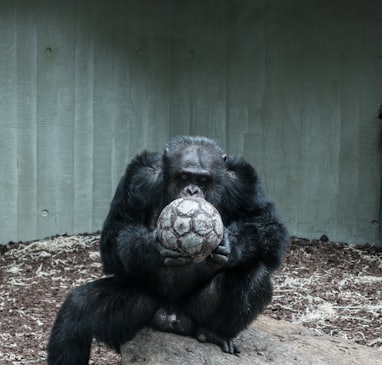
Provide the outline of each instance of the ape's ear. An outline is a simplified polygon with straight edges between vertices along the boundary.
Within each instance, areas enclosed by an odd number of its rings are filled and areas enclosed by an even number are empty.
[[[227,156],[228,155],[224,154],[222,156],[223,161],[225,162],[227,160]]]

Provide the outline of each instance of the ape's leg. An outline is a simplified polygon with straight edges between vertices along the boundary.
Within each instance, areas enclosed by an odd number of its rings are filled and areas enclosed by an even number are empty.
[[[272,288],[269,271],[261,264],[255,269],[245,271],[241,270],[223,271],[213,278],[211,282],[189,301],[187,308],[187,313],[197,326],[197,338],[202,342],[211,342],[220,346],[224,352],[235,353],[240,351],[233,343],[233,339],[255,319],[263,310],[266,305],[270,302],[272,295]]]
[[[183,335],[196,336],[200,342],[209,342],[219,345],[224,352],[233,353],[241,352],[233,342],[234,337],[251,323],[270,301],[272,294],[272,288],[269,271],[261,264],[256,269],[245,271],[224,271],[213,278],[206,286],[190,299],[186,307],[181,310],[174,310],[161,308],[155,313],[151,325],[161,331],[172,332]]]
[[[131,339],[141,327],[147,324],[158,308],[154,300],[141,292],[110,277],[86,284],[72,290],[68,295],[58,314],[51,333],[48,345],[48,365],[88,365],[92,337],[94,337],[110,346],[118,351],[121,344]]]

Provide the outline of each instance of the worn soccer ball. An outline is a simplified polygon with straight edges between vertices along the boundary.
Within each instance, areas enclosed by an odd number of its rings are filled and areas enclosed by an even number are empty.
[[[223,238],[223,233],[224,229],[220,214],[214,206],[202,198],[187,197],[174,200],[163,209],[157,221],[157,230],[159,240],[164,247],[174,250],[179,251],[182,255],[190,257],[195,262],[202,262],[219,244]]]

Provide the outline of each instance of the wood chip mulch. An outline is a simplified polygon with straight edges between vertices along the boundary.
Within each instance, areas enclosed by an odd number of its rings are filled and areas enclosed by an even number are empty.
[[[274,277],[274,299],[265,314],[277,319],[284,319],[332,336],[342,337],[363,345],[379,349],[382,357],[382,250],[370,246],[356,247],[338,243],[292,238],[290,251],[286,257],[284,266]],[[69,288],[103,276],[99,253],[99,234],[60,236],[28,243],[13,243],[0,247],[0,364],[46,364],[46,343],[55,315]],[[94,343],[92,351],[90,365],[120,365],[120,357],[101,344]]]

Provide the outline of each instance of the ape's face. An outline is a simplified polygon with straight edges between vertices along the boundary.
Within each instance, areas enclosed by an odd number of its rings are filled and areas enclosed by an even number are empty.
[[[210,193],[214,190],[219,183],[219,165],[223,165],[223,158],[220,156],[218,157],[206,148],[199,146],[187,146],[183,149],[168,156],[168,161],[170,166],[169,171],[169,176],[167,176],[167,189],[169,201],[182,197],[200,197],[209,200]]]
[[[205,198],[205,191],[210,187],[213,182],[213,178],[210,164],[199,151],[191,148],[188,148],[180,155],[176,164],[176,169],[174,172],[174,177],[176,181],[178,193],[179,197],[198,197]]]

